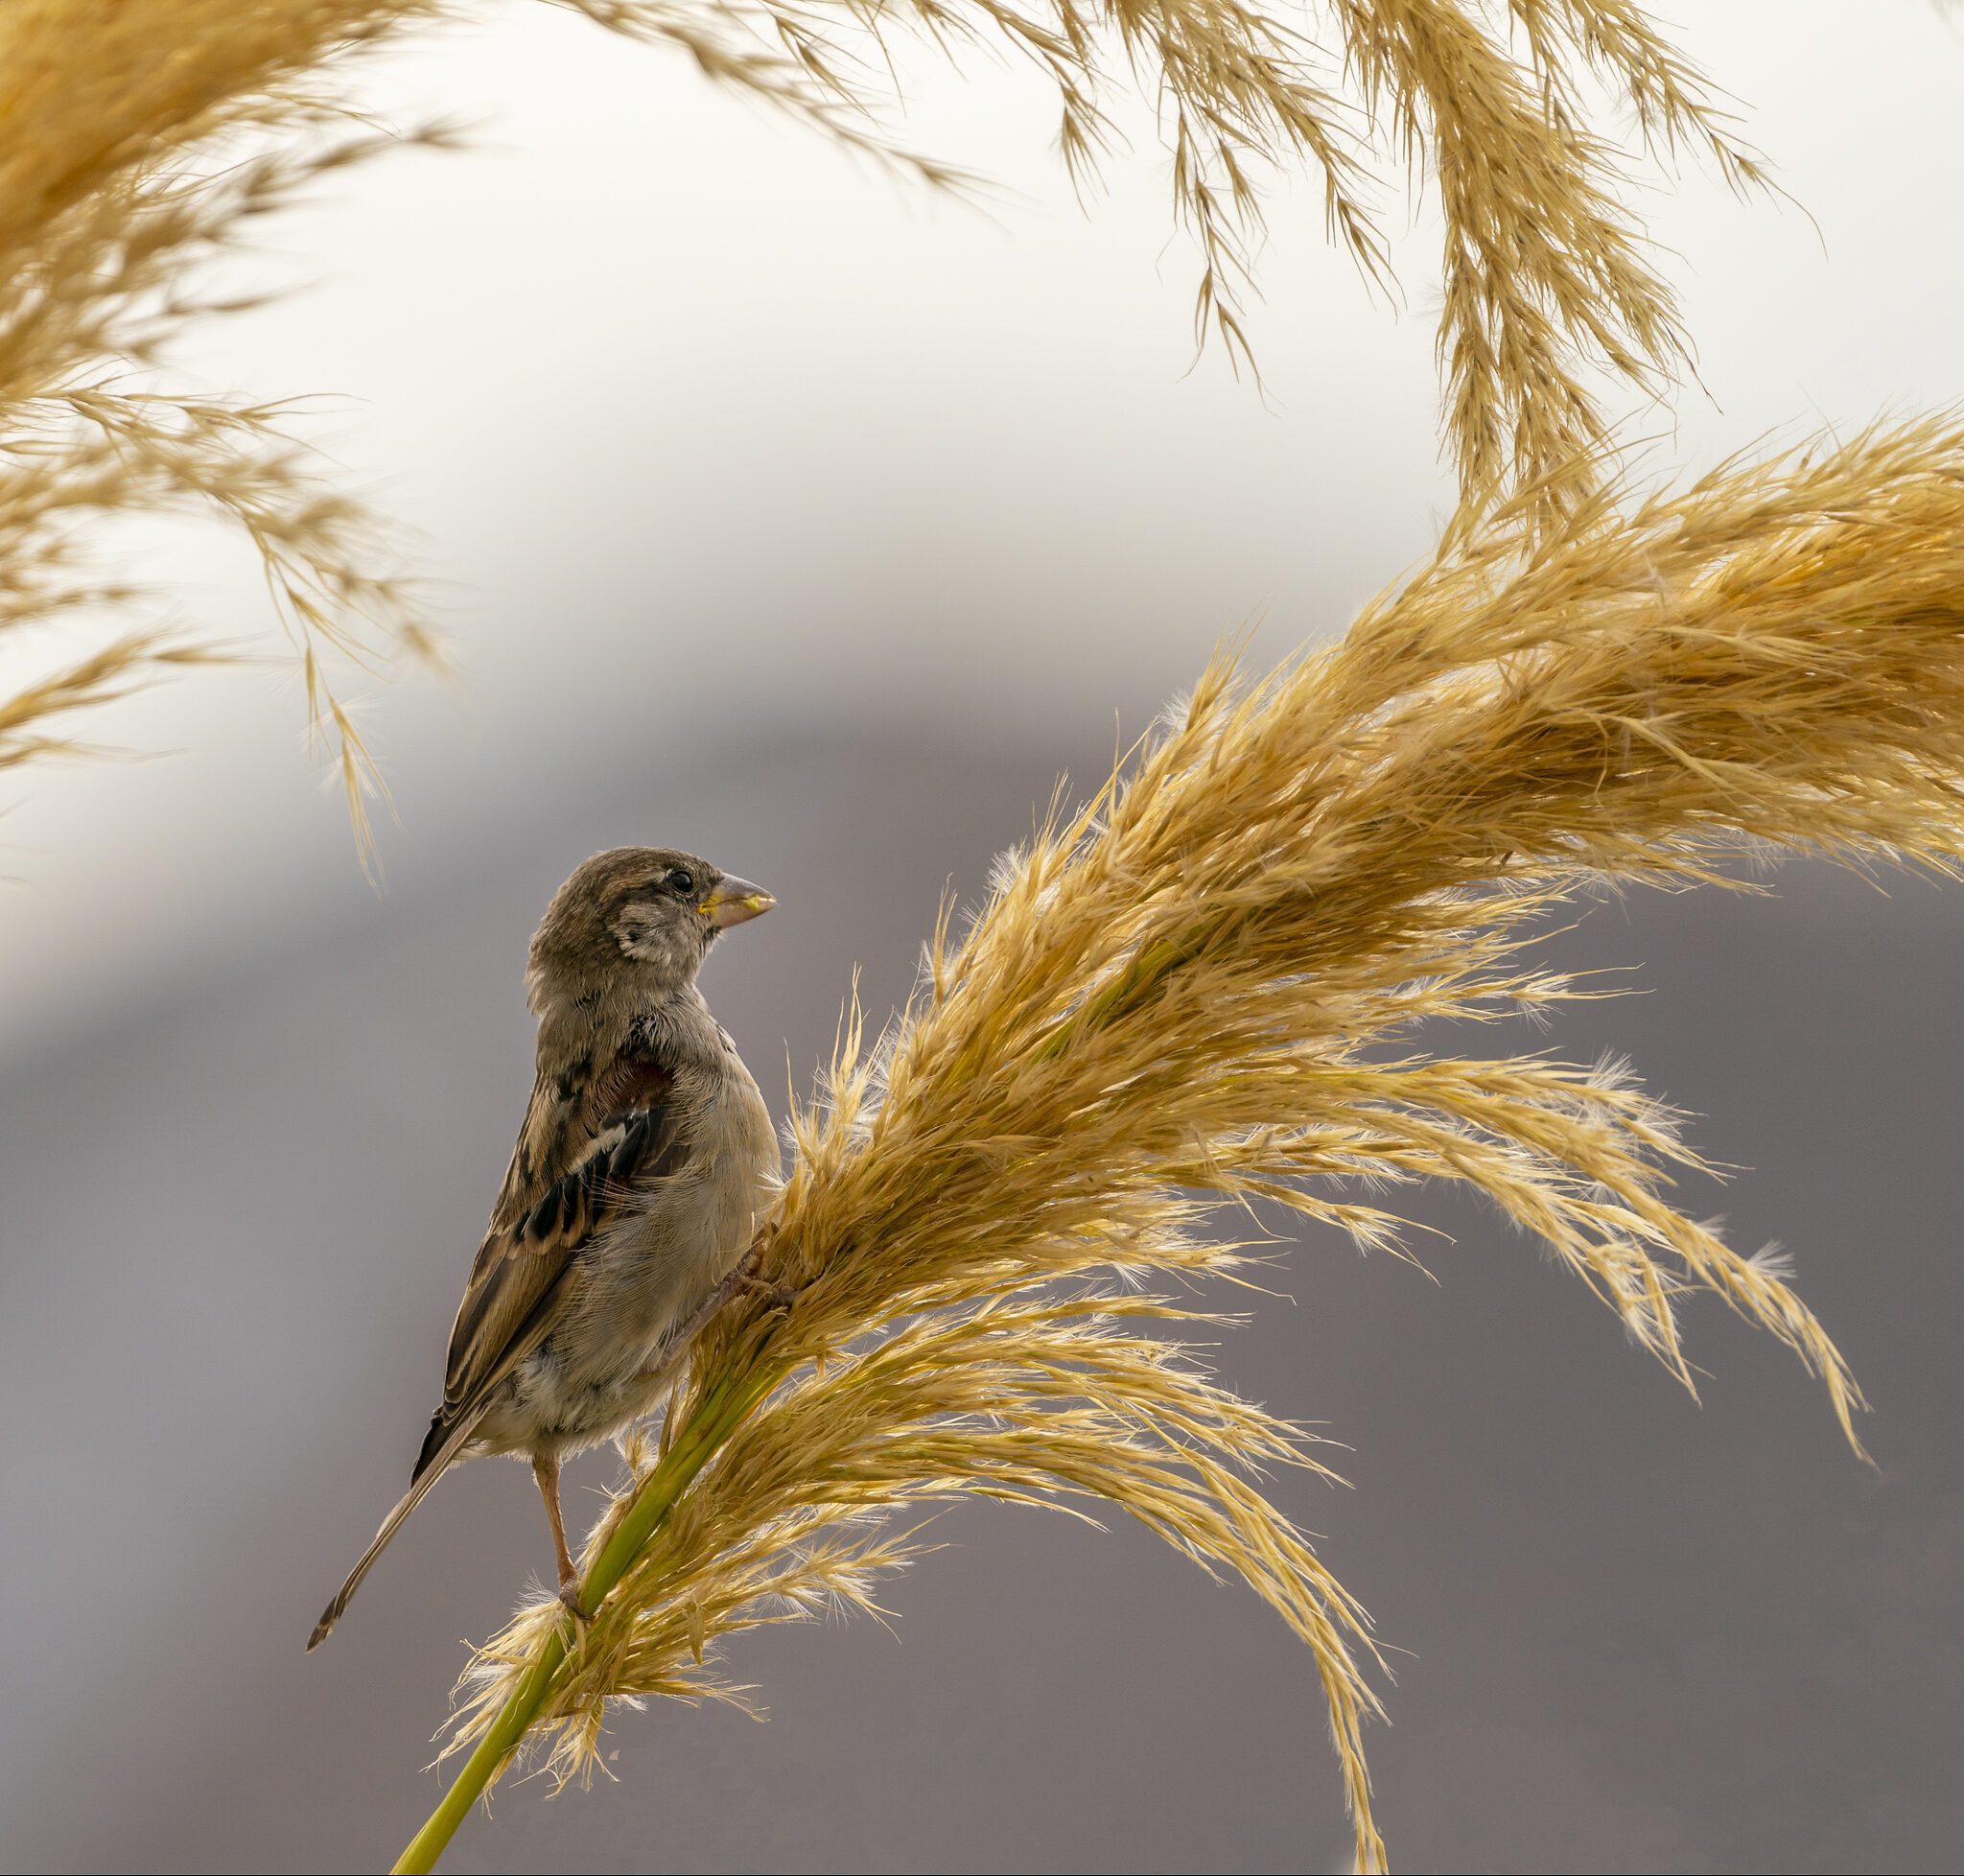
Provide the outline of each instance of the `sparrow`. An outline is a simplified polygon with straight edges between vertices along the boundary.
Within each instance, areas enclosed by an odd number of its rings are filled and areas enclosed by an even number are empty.
[[[584,861],[554,896],[531,942],[526,988],[538,1020],[536,1081],[515,1149],[451,1332],[442,1402],[433,1415],[408,1488],[312,1631],[310,1653],[326,1638],[380,1554],[443,1473],[460,1459],[485,1453],[529,1457],[551,1528],[561,1599],[582,1615],[558,1497],[561,1458],[605,1440],[652,1410],[674,1384],[693,1334],[749,1279],[749,1252],[782,1184],[778,1139],[757,1085],[697,987],[697,971],[720,932],[771,909],[773,896],[689,853],[623,847]]]

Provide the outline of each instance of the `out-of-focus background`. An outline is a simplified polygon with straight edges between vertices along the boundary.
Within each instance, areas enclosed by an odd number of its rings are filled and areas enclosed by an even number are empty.
[[[523,946],[550,888],[592,849],[643,839],[692,846],[774,888],[781,909],[718,949],[706,986],[780,1110],[826,1052],[853,969],[876,1012],[901,1001],[945,884],[971,895],[1063,772],[1089,780],[1228,635],[1254,623],[1257,660],[1326,634],[1426,546],[1450,494],[1436,458],[1427,215],[1401,250],[1409,299],[1387,308],[1322,248],[1314,189],[1278,194],[1255,326],[1267,394],[1189,351],[1190,254],[1165,228],[1165,167],[1144,112],[1087,217],[1054,164],[1043,88],[1006,68],[910,69],[908,134],[1001,180],[985,212],[922,197],[553,10],[522,5],[373,70],[378,108],[478,119],[486,149],[386,162],[279,224],[275,259],[310,290],[207,337],[180,375],[242,390],[346,392],[325,428],[351,479],[418,528],[447,591],[463,679],[372,692],[364,720],[397,795],[378,897],[301,742],[293,684],[266,671],[200,676],[119,708],[97,727],[153,760],[32,771],[0,804],[0,1184],[7,1221],[0,1269],[0,1863],[18,1868],[334,1869],[386,1864],[440,1790],[424,1768],[452,1675],[549,1557],[534,1491],[519,1467],[472,1465],[433,1496],[318,1657],[300,1653],[312,1618],[401,1486],[438,1382],[444,1333],[528,1086]],[[1583,1008],[1552,1040],[1571,1054],[1626,1051],[1738,1175],[1708,1198],[1742,1244],[1782,1238],[1876,1403],[1865,1471],[1791,1359],[1709,1304],[1692,1314],[1698,1407],[1572,1282],[1480,1211],[1435,1205],[1434,1281],[1317,1236],[1219,1358],[1227,1376],[1278,1411],[1325,1422],[1357,1491],[1281,1485],[1395,1651],[1394,1724],[1372,1744],[1382,1817],[1404,1868],[1952,1869],[1964,1852],[1964,1482],[1957,1156],[1960,896],[1794,868],[1772,901],[1633,897],[1560,943],[1567,962],[1636,965],[1648,995]],[[459,1837],[451,1868],[1301,1868],[1340,1867],[1346,1838],[1310,1662],[1247,1595],[1216,1586],[1144,1533],[979,1507],[942,1520],[943,1549],[893,1590],[897,1623],[774,1631],[733,1651],[773,1720],[672,1705],[619,1718],[613,1783],[559,1798],[514,1784]],[[1732,91],[1800,208],[1737,203],[1708,177],[1645,199],[1678,264],[1706,392],[1632,419],[1658,465],[1706,463],[1759,437],[1956,400],[1964,38],[1934,7],[1741,2],[1698,9],[1684,39]],[[141,541],[141,565],[222,632],[264,632],[263,598],[242,556],[175,531]]]

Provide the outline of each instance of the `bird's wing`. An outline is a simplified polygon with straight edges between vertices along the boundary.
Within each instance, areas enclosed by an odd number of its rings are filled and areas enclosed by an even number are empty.
[[[674,1174],[687,1160],[671,1069],[655,1059],[622,1060],[570,1090],[560,1079],[540,1075],[488,1234],[480,1247],[450,1339],[443,1404],[434,1417],[418,1470],[441,1449],[451,1429],[472,1414],[488,1391],[548,1333],[565,1295],[565,1280],[577,1250],[643,1195],[651,1182]]]

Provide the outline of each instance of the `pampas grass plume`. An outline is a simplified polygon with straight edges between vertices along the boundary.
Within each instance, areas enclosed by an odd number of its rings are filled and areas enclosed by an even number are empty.
[[[1529,955],[1535,936],[1570,897],[1607,882],[1741,884],[1748,846],[1955,872],[1964,856],[1964,433],[1932,423],[1718,470],[1683,492],[1591,504],[1547,537],[1511,525],[1455,531],[1427,565],[1367,607],[1343,642],[1255,681],[1219,660],[1171,724],[1007,865],[963,935],[944,917],[916,999],[875,1048],[853,1011],[820,1101],[793,1115],[795,1161],[763,1265],[794,1301],[729,1313],[707,1331],[657,1450],[642,1451],[585,1551],[591,1627],[573,1637],[555,1598],[528,1604],[473,1665],[454,1744],[475,1747],[456,1787],[400,1867],[426,1868],[459,1816],[528,1739],[562,1780],[590,1770],[609,1700],[714,1692],[713,1648],[733,1632],[830,1605],[873,1607],[876,1583],[909,1556],[891,1520],[962,1495],[1125,1511],[1215,1574],[1242,1578],[1307,1646],[1323,1685],[1362,1868],[1383,1863],[1363,1752],[1376,1655],[1366,1615],[1260,1489],[1271,1467],[1324,1467],[1307,1433],[1235,1396],[1182,1346],[1181,1328],[1219,1322],[1193,1296],[1200,1278],[1252,1279],[1251,1252],[1204,1230],[1213,1210],[1264,1199],[1374,1248],[1398,1248],[1397,1186],[1435,1179],[1475,1188],[1584,1281],[1684,1387],[1695,1385],[1679,1321],[1687,1299],[1709,1292],[1787,1345],[1818,1378],[1851,1445],[1860,1393],[1776,1255],[1742,1255],[1672,1202],[1672,1178],[1700,1169],[1675,1120],[1619,1066],[1435,1052],[1428,1039],[1585,994]]]

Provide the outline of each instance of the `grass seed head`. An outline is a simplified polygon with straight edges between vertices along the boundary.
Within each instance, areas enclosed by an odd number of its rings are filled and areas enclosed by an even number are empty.
[[[759,1398],[676,1501],[549,1690],[540,1740],[561,1777],[588,1766],[608,1699],[702,1688],[718,1641],[760,1621],[872,1605],[875,1580],[900,1560],[870,1521],[963,1495],[1131,1514],[1213,1572],[1246,1581],[1308,1646],[1322,1681],[1364,1868],[1382,1859],[1362,1752],[1374,1653],[1368,1618],[1259,1487],[1274,1466],[1323,1468],[1308,1435],[1232,1394],[1196,1359],[1200,1279],[1256,1277],[1248,1253],[1202,1231],[1210,1208],[1261,1198],[1373,1246],[1397,1245],[1402,1225],[1383,1196],[1419,1179],[1468,1185],[1555,1254],[1687,1387],[1681,1305],[1706,1291],[1789,1345],[1820,1377],[1849,1441],[1859,1392],[1776,1255],[1742,1255],[1672,1202],[1672,1179],[1704,1170],[1671,1112],[1618,1064],[1436,1052],[1433,1038],[1597,991],[1534,967],[1523,954],[1568,899],[1606,881],[1754,883],[1739,863],[1768,848],[1954,871],[1964,855],[1964,432],[1922,424],[1716,472],[1685,491],[1592,505],[1552,531],[1467,528],[1366,610],[1343,642],[1257,680],[1217,662],[1181,712],[1079,811],[1054,817],[1010,864],[960,939],[945,916],[914,1001],[874,1051],[853,1009],[819,1103],[792,1115],[794,1163],[765,1256],[769,1278],[798,1290],[787,1318],[743,1308],[711,1325],[673,1413],[678,1444],[744,1386]],[[476,1738],[554,1630],[556,1604],[542,1598],[479,1657],[457,1740]],[[596,1556],[654,1473],[642,1458],[588,1546]]]

